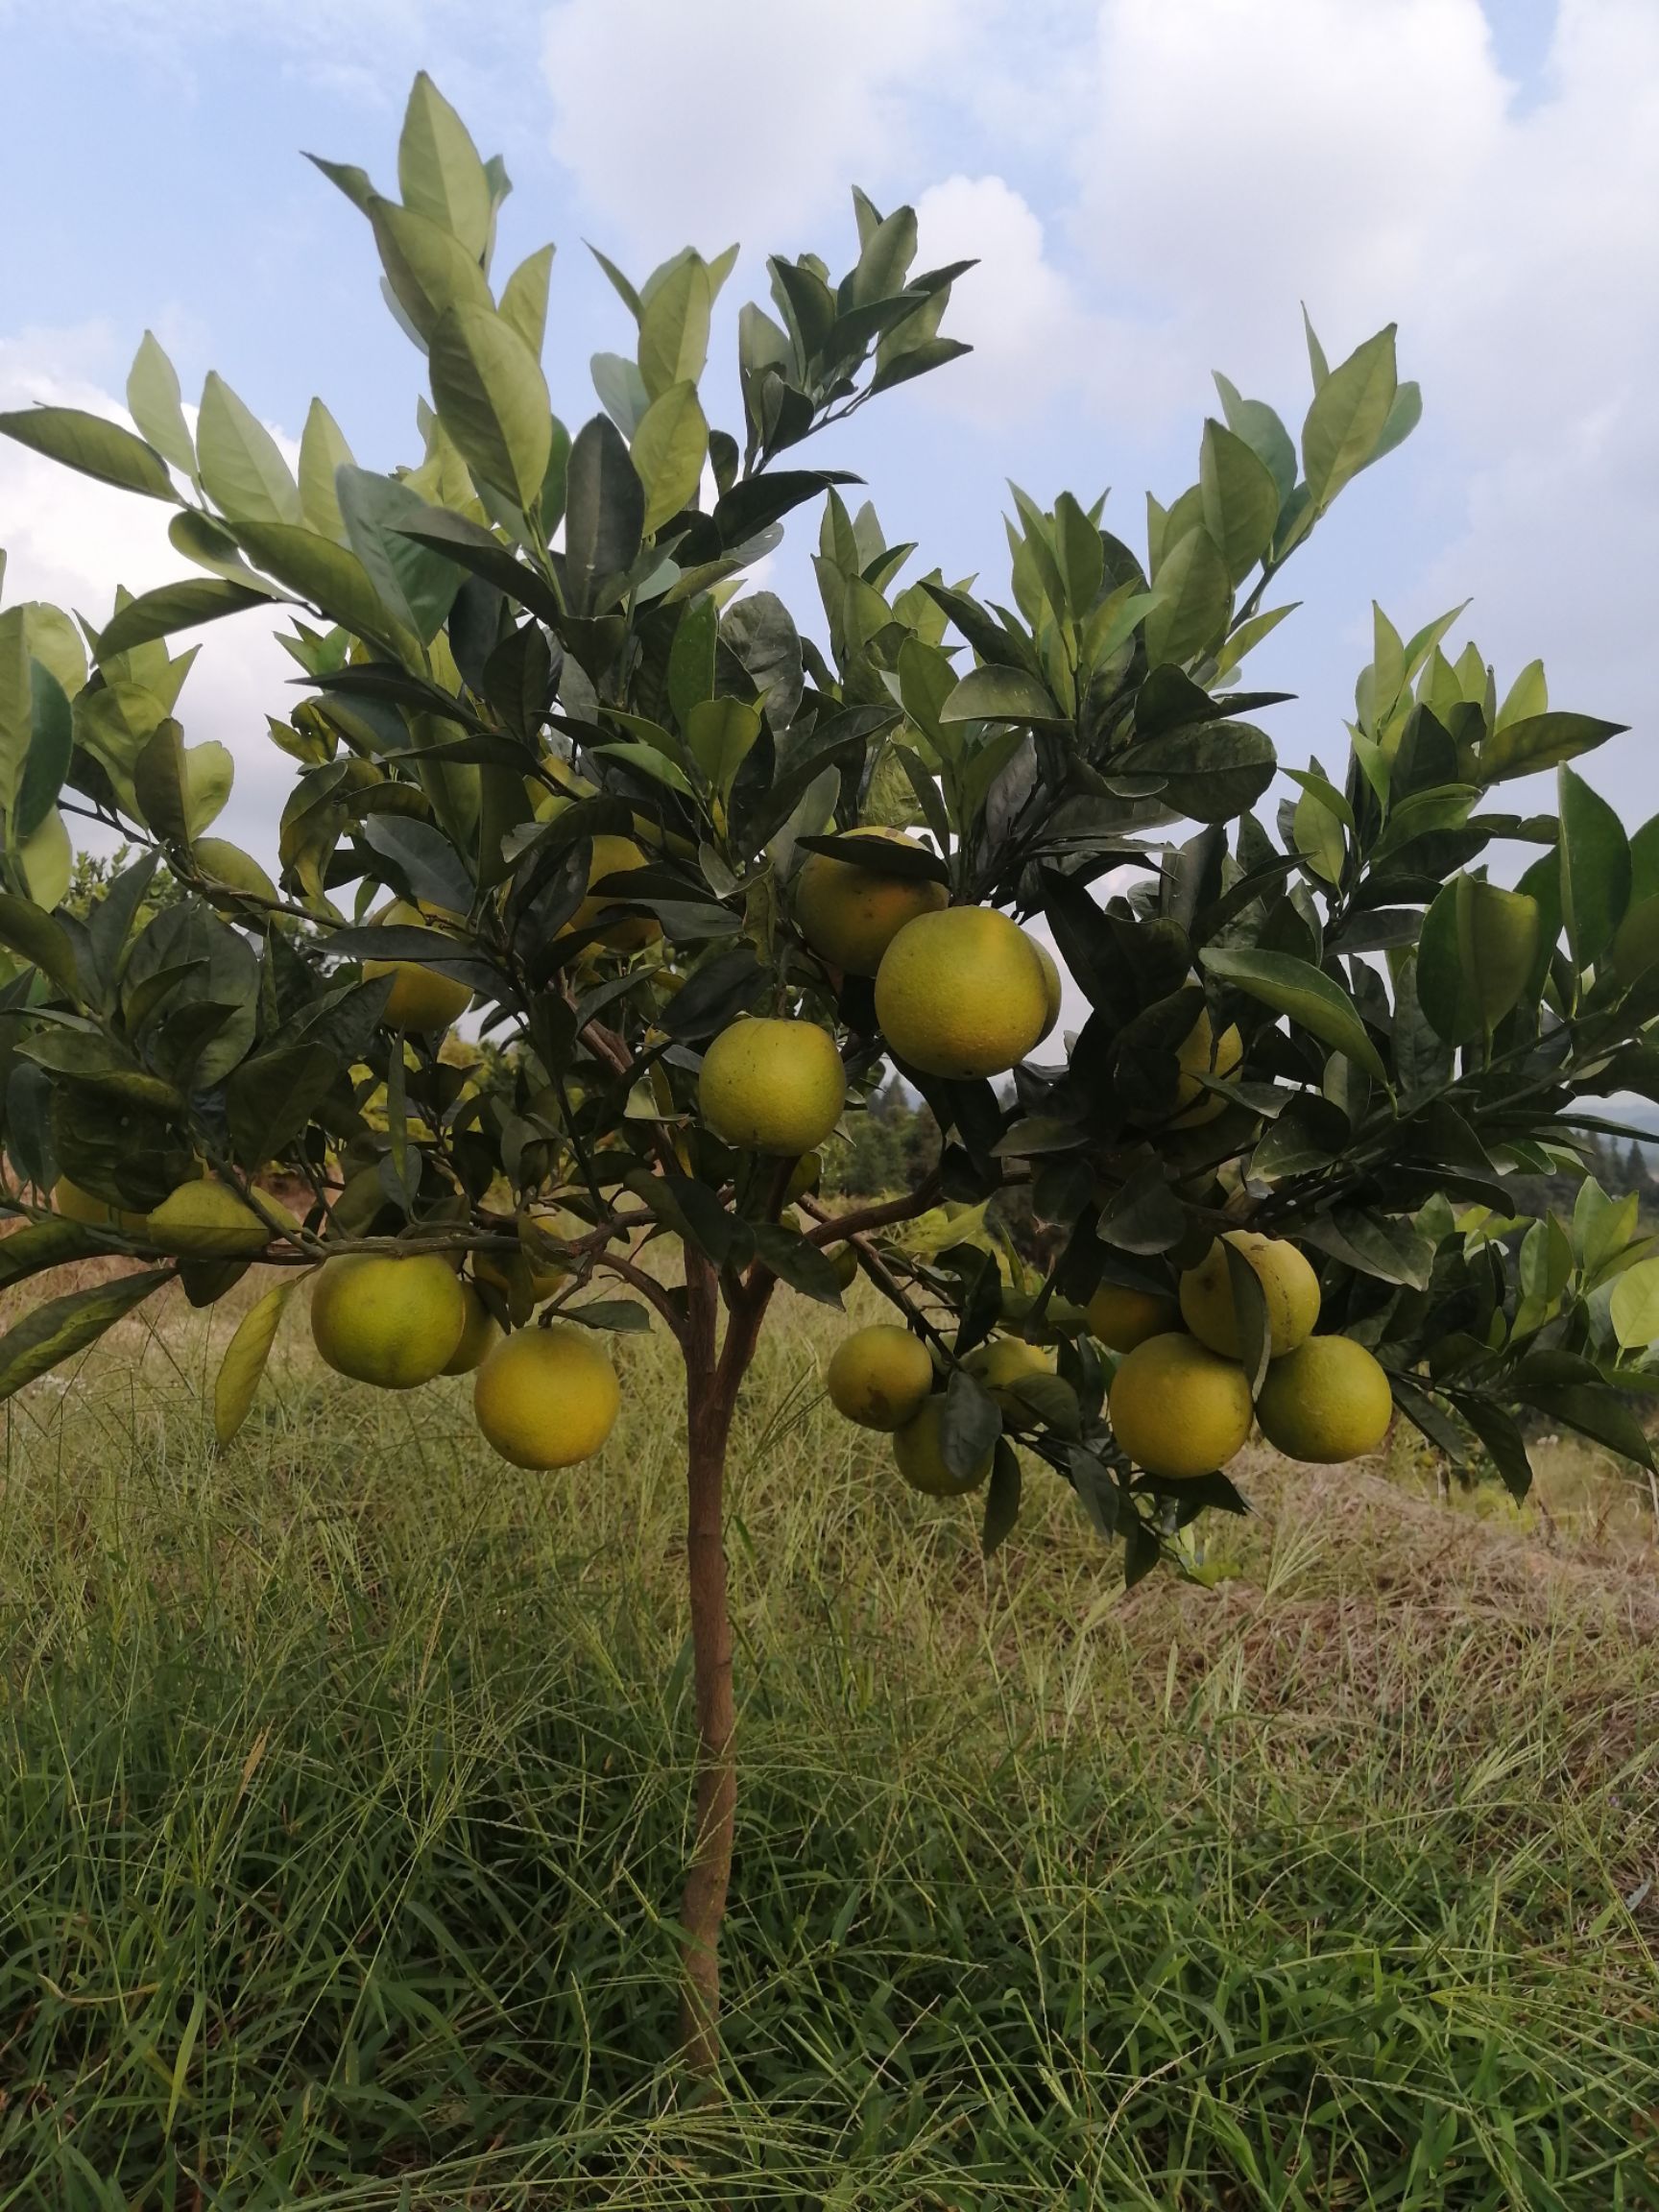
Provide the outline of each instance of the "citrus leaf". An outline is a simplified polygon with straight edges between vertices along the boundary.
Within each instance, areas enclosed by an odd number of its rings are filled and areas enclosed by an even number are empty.
[[[473,472],[528,509],[539,495],[552,448],[552,419],[547,387],[539,362],[517,330],[490,308],[466,305],[450,307],[436,324],[430,340],[430,372],[434,401],[441,421]]]
[[[228,1445],[243,1425],[251,1409],[286,1305],[298,1284],[298,1277],[275,1284],[245,1313],[228,1346],[215,1382],[213,1413],[215,1437],[221,1449]]]
[[[172,1269],[151,1269],[55,1299],[35,1308],[0,1339],[0,1402],[92,1343],[172,1277]]]
[[[179,581],[142,594],[118,611],[98,637],[96,651],[101,661],[159,637],[252,607],[271,604],[271,592],[217,577]]]
[[[1022,1494],[1022,1466],[1018,1454],[1006,1438],[998,1437],[995,1451],[981,1530],[981,1554],[987,1558],[999,1547],[1017,1524]]]
[[[1384,1067],[1356,1007],[1341,987],[1310,963],[1288,953],[1211,948],[1201,951],[1200,960],[1211,973],[1284,1015],[1380,1080],[1386,1081]]]
[[[216,373],[209,372],[204,384],[197,425],[199,467],[204,489],[224,514],[233,519],[298,526],[301,518],[298,485],[272,435]]]
[[[152,332],[146,328],[130,373],[126,389],[128,407],[139,433],[162,457],[186,474],[194,475],[196,468],[195,448],[182,412],[180,385],[172,362]]]
[[[64,464],[99,481],[177,504],[180,502],[163,458],[149,445],[120,425],[79,409],[45,406],[0,414],[0,433],[49,458]]]
[[[1558,768],[1559,878],[1562,913],[1574,959],[1580,973],[1597,962],[1611,943],[1629,902],[1632,876],[1630,847],[1622,821],[1614,807],[1568,767]]]
[[[649,404],[634,436],[630,450],[633,465],[645,488],[644,532],[651,535],[695,498],[709,446],[708,424],[693,383],[684,380],[670,386]]]
[[[1063,725],[1067,718],[1045,685],[1038,679],[1016,668],[987,664],[969,672],[948,696],[938,712],[941,724],[977,719]]]
[[[80,1259],[106,1254],[108,1248],[90,1226],[65,1218],[56,1217],[33,1222],[0,1238],[0,1288],[42,1271]]]
[[[1205,422],[1200,454],[1200,488],[1205,527],[1222,552],[1231,582],[1238,584],[1270,544],[1281,503],[1281,494],[1271,470],[1243,438],[1211,419]]]
[[[1489,734],[1479,749],[1481,779],[1490,783],[1554,766],[1595,748],[1624,730],[1625,726],[1576,713],[1551,711],[1512,721]]]
[[[1305,474],[1314,501],[1320,509],[1327,507],[1345,484],[1374,457],[1396,398],[1395,326],[1392,323],[1359,347],[1320,384],[1303,424],[1302,443]]]
[[[1651,1259],[1632,1266],[1617,1279],[1611,1295],[1610,1315],[1615,1334],[1622,1348],[1645,1350],[1659,1339],[1659,1259]]]
[[[1152,580],[1161,601],[1146,613],[1144,635],[1149,664],[1190,661],[1219,642],[1225,632],[1233,600],[1225,558],[1206,528],[1190,528],[1164,556]]]
[[[1520,1002],[1532,973],[1541,925],[1539,902],[1525,894],[1508,891],[1461,874],[1438,892],[1425,918],[1419,945],[1416,976],[1418,1001],[1433,1029],[1447,1044],[1461,1045],[1489,1032]]]
[[[397,150],[397,182],[405,204],[450,233],[476,264],[482,260],[489,243],[493,206],[489,176],[467,127],[423,69],[417,75],[408,100]]]

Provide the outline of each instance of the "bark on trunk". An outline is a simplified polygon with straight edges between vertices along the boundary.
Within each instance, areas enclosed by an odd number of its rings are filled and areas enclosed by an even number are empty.
[[[687,1567],[698,1745],[694,1849],[685,1887],[681,1916],[684,1935],[680,2035],[684,2056],[691,2071],[711,2084],[719,2068],[720,1934],[731,1878],[735,1824],[736,1788],[732,1634],[723,1536],[723,1493],[726,1455],[736,1396],[755,1348],[767,1292],[757,1286],[732,1315],[718,1359],[715,1356],[719,1303],[713,1269],[687,1252],[685,1352],[687,1383],[688,1479]]]

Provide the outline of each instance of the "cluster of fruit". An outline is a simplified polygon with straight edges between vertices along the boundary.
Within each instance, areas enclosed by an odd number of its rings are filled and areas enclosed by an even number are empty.
[[[1293,1244],[1240,1230],[1216,1242],[1199,1265],[1182,1274],[1173,1296],[1105,1285],[1095,1294],[1083,1316],[1091,1333],[1120,1358],[1107,1398],[1113,1431],[1124,1453],[1148,1473],[1166,1479],[1192,1479],[1222,1467],[1243,1448],[1255,1419],[1268,1442],[1294,1460],[1335,1464],[1375,1451],[1386,1432],[1392,1408],[1387,1376],[1369,1351],[1347,1336],[1313,1334],[1321,1298],[1313,1270]],[[857,1425],[892,1433],[898,1469],[914,1488],[936,1498],[965,1494],[987,1479],[992,1455],[959,1477],[946,1464],[941,1434],[948,1372],[918,1335],[895,1325],[874,1325],[845,1337],[828,1362],[825,1386],[835,1408]],[[1005,1412],[1019,1419],[1021,1378],[1047,1371],[1051,1357],[1019,1335],[1000,1335],[973,1350],[962,1362]],[[1270,1343],[1266,1375],[1254,1400],[1241,1357],[1240,1332],[1226,1244],[1234,1248],[1261,1284]]]
[[[454,1259],[433,1253],[347,1253],[326,1261],[314,1278],[309,1310],[313,1339],[324,1361],[341,1375],[390,1390],[414,1388],[444,1375],[474,1374],[474,1412],[481,1433],[503,1457],[525,1468],[551,1469],[575,1464],[601,1449],[620,1410],[620,1386],[614,1367],[590,1331],[568,1322],[504,1334],[475,1286],[480,1281],[508,1295],[507,1273],[486,1255],[472,1256],[472,1281],[458,1273]],[[265,1193],[258,1194],[263,1218],[234,1190],[205,1175],[183,1185],[148,1214],[121,1212],[62,1177],[54,1190],[54,1209],[65,1218],[116,1230],[188,1262],[244,1261],[259,1256],[279,1235],[299,1228],[291,1214]],[[564,1271],[530,1269],[531,1294],[539,1301],[551,1295]]]

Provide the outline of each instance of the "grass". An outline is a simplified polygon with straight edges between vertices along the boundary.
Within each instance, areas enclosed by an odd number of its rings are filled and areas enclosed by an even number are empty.
[[[1127,1598],[1063,1490],[1036,1475],[1017,1538],[985,1569],[972,1514],[902,1494],[878,1444],[828,1415],[813,1379],[829,1320],[791,1303],[753,1379],[735,1452],[733,1542],[742,1704],[741,1831],[728,1943],[730,2096],[717,2109],[692,2105],[672,2066],[672,1911],[687,1843],[688,1657],[684,1646],[676,1378],[658,1340],[621,1339],[627,1410],[604,1460],[566,1477],[519,1476],[477,1444],[461,1385],[381,1399],[321,1374],[292,1322],[251,1427],[224,1457],[204,1441],[209,1322],[181,1309],[132,1321],[70,1379],[35,1385],[8,1409],[0,1530],[0,2207],[663,2207],[1004,2208],[1631,2207],[1659,2204],[1659,1599],[1652,1508],[1583,1455],[1551,1468],[1549,1518],[1438,1504],[1419,1470],[1251,1471],[1254,1521],[1205,1527],[1214,1590],[1157,1577]]]

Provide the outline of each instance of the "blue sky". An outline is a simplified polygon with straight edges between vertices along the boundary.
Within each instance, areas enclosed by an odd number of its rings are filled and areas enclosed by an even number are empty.
[[[1650,598],[1659,566],[1659,418],[1650,402],[1659,329],[1659,10],[1647,0],[845,0],[832,12],[767,0],[503,1],[325,0],[0,0],[9,99],[0,150],[0,404],[52,397],[113,407],[146,324],[170,347],[191,398],[210,367],[289,437],[321,391],[364,461],[411,459],[421,364],[380,304],[368,228],[298,150],[361,162],[388,181],[408,79],[426,65],[514,175],[497,266],[550,237],[560,245],[546,360],[557,410],[573,425],[593,410],[587,357],[629,341],[628,320],[581,246],[589,237],[638,274],[681,243],[746,246],[723,304],[764,294],[763,252],[812,247],[844,261],[853,236],[846,184],[919,204],[926,257],[985,256],[953,303],[976,357],[869,410],[823,454],[866,475],[890,538],[920,539],[922,564],[1004,582],[1001,515],[1011,475],[1043,499],[1113,486],[1108,519],[1141,543],[1146,487],[1167,499],[1190,481],[1214,366],[1298,423],[1309,394],[1298,301],[1305,298],[1332,357],[1398,318],[1402,373],[1422,377],[1427,420],[1408,446],[1355,485],[1285,582],[1303,609],[1251,662],[1251,676],[1301,695],[1271,719],[1285,757],[1338,759],[1375,593],[1405,631],[1473,593],[1467,624],[1505,683],[1526,659],[1545,657],[1554,701],[1634,724],[1592,766],[1633,821],[1656,810]],[[0,455],[0,542],[12,550],[7,597],[53,596],[101,617],[117,580],[140,589],[181,566],[136,504]],[[265,636],[211,631],[181,705],[189,738],[222,737],[238,757],[238,792],[221,828],[268,852],[286,770],[262,734],[289,669]],[[817,604],[797,544],[768,578],[811,614]],[[717,354],[708,388],[714,421],[737,420],[734,377]]]

